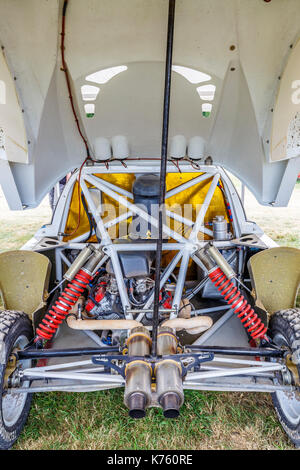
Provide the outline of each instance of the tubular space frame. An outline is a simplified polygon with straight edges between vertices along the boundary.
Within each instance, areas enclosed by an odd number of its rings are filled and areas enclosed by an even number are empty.
[[[100,173],[130,173],[141,174],[158,172],[157,164],[135,162],[133,167],[129,161],[126,169],[120,163],[111,165],[107,170],[102,166],[84,167],[82,171],[81,188],[86,198],[87,204],[95,219],[102,240],[101,245],[106,255],[102,262],[110,258],[115,272],[124,310],[128,319],[132,319],[132,311],[126,291],[119,261],[118,251],[156,251],[156,243],[112,244],[107,229],[136,214],[157,227],[157,221],[127,199],[132,199],[132,194],[95,176]],[[175,240],[175,243],[163,243],[163,251],[173,250],[177,252],[161,276],[161,286],[163,286],[181,259],[180,268],[170,318],[176,318],[188,264],[190,258],[199,263],[199,259],[193,256],[194,252],[207,242],[198,240],[198,232],[213,234],[203,224],[204,218],[219,179],[222,180],[226,196],[232,208],[234,236],[239,237],[243,233],[254,233],[257,229],[256,225],[247,221],[237,192],[222,167],[204,166],[195,171],[188,163],[180,162],[182,172],[201,172],[205,173],[167,192],[167,198],[179,193],[210,177],[212,180],[203,205],[195,222],[167,210],[167,216],[182,223],[191,230],[189,236],[185,237],[175,233],[168,227],[164,226],[164,232]],[[214,361],[202,365],[201,372],[188,373],[183,382],[184,389],[272,392],[276,390],[293,391],[293,387],[274,385],[274,372],[286,368],[279,362],[253,361],[215,357]],[[117,374],[104,374],[103,367],[95,366],[89,360],[23,370],[24,377],[31,377],[35,380],[42,380],[40,386],[33,385],[32,392],[61,390],[72,391],[103,390],[124,387],[124,378]],[[58,202],[51,224],[39,230],[35,236],[37,240],[47,237],[56,237],[60,240],[55,248],[57,280],[61,281],[63,272],[62,264],[71,265],[64,252],[67,249],[82,249],[85,245],[86,233],[66,243],[62,241],[74,186],[78,176],[78,171],[71,176]],[[94,203],[87,186],[86,182],[91,183],[103,193],[108,195],[126,207],[127,212],[106,223],[102,219],[101,215]],[[214,242],[217,247],[234,247],[230,241]],[[13,388],[9,393],[28,393],[28,388]],[[170,162],[167,171],[171,173],[178,172]],[[144,314],[143,310],[138,310],[137,320],[141,321]],[[144,308],[149,310],[154,298],[150,298]],[[226,319],[233,314],[225,305],[221,308],[227,310]],[[218,320],[215,325],[214,330],[222,326],[222,321]],[[209,330],[207,337],[212,334]],[[49,384],[44,383],[48,378]]]
[[[185,389],[212,390],[273,392],[276,390],[280,390],[292,392],[295,387],[274,385],[273,380],[275,371],[285,371],[285,366],[279,362],[256,361],[241,359],[234,359],[215,356],[212,362],[204,364],[201,368],[201,372],[191,372],[184,378],[183,385]],[[23,377],[35,380],[50,380],[49,384],[42,384],[37,387],[34,383],[31,392],[60,390],[73,391],[81,391],[87,387],[96,390],[96,389],[103,390],[111,388],[123,387],[125,383],[124,378],[118,374],[105,374],[103,366],[95,366],[90,359],[71,363],[59,364],[37,368],[29,368],[22,371]],[[21,388],[12,389],[9,393],[28,393],[28,388]],[[222,364],[235,364],[233,368],[223,367]],[[59,380],[60,382],[55,384],[51,384],[51,380]],[[70,382],[64,384],[61,380]],[[220,364],[214,367],[213,363]],[[234,380],[238,378],[238,383]],[[87,385],[82,385],[83,381]],[[226,381],[222,380],[227,377]]]
[[[91,167],[87,166],[83,168],[80,185],[89,209],[97,224],[97,229],[100,235],[102,249],[110,259],[115,273],[126,319],[132,319],[131,307],[125,286],[118,255],[118,251],[129,251],[156,250],[156,243],[145,243],[113,244],[107,229],[127,219],[135,213],[148,223],[157,228],[159,224],[157,220],[132,202],[133,195],[129,192],[94,175],[101,173],[130,173],[143,174],[158,171],[158,167],[147,163],[139,168],[136,162],[133,168],[113,165],[108,169],[104,170],[103,166]],[[233,209],[233,226],[236,237],[241,234],[240,220],[246,220],[237,194],[233,187],[231,182],[222,168],[211,166],[203,166],[196,170],[185,163],[181,164],[183,172],[203,172],[203,174],[192,179],[167,192],[165,200],[201,182],[211,178],[212,180],[204,201],[197,216],[195,221],[190,220],[167,209],[167,216],[185,225],[190,231],[190,235],[186,237],[181,235],[164,224],[163,229],[166,235],[175,240],[175,243],[163,243],[163,251],[173,250],[178,252],[165,270],[161,280],[161,288],[174,270],[180,259],[181,263],[172,308],[170,312],[170,318],[176,317],[179,307],[187,269],[190,258],[203,268],[198,258],[192,255],[207,242],[198,239],[199,233],[212,235],[212,231],[204,227],[204,219],[219,180],[223,181],[227,199],[229,200],[232,208],[237,208],[238,214]],[[56,277],[59,282],[62,278],[62,262],[69,267],[70,263],[64,253],[65,249],[82,249],[85,245],[84,240],[88,234],[84,234],[66,243],[62,243],[64,229],[70,205],[71,197],[78,175],[78,170],[71,177],[65,187],[57,206],[51,225],[42,228],[35,236],[57,236],[62,242],[56,249]],[[91,184],[104,193],[116,201],[128,211],[108,222],[104,222],[99,210],[96,206],[86,183]],[[220,246],[231,246],[230,241],[215,242]],[[174,172],[174,165],[169,163],[167,171]],[[145,306],[145,310],[150,307],[153,300],[152,297]],[[139,322],[144,314],[140,312],[139,317]]]

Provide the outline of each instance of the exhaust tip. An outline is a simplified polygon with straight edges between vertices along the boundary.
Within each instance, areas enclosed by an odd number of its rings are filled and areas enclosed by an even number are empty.
[[[145,417],[146,415],[146,396],[141,393],[133,393],[129,398],[128,402],[129,412],[129,416],[134,419],[140,419]]]
[[[163,413],[165,418],[169,419],[173,419],[178,417],[180,413],[180,399],[177,393],[171,392],[163,395],[161,399],[161,405],[163,409]]]

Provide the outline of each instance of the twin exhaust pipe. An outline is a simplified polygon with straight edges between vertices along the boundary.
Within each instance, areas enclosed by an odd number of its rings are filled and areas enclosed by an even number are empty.
[[[168,418],[175,418],[179,416],[179,411],[184,401],[184,396],[182,382],[182,373],[180,364],[176,361],[169,358],[158,360],[153,369],[150,363],[141,359],[134,360],[129,363],[126,368],[126,380],[124,398],[125,405],[128,407],[130,417],[135,418],[143,418],[146,414],[146,408],[150,406],[161,406],[165,417]],[[137,356],[141,357],[150,355],[151,345],[151,340],[149,332],[145,327],[137,327],[132,329],[127,342],[129,356]],[[172,329],[163,325],[158,331],[157,342],[157,352],[158,356],[172,355],[177,353],[177,349],[178,341]]]

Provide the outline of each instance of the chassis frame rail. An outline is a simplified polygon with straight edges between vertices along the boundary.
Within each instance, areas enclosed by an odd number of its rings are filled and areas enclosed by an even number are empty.
[[[72,357],[88,355],[101,355],[115,352],[119,354],[120,350],[118,347],[108,347],[106,348],[83,348],[61,349],[33,349],[35,348],[21,350],[16,353],[18,360],[47,358]],[[283,357],[286,353],[285,349],[259,348],[225,347],[213,346],[190,345],[185,348],[185,353],[196,349],[200,355],[200,353],[210,353],[234,356],[266,357],[273,358],[278,358]]]

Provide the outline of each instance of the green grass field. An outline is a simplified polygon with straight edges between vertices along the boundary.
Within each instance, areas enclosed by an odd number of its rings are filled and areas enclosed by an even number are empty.
[[[55,393],[35,395],[27,424],[14,449],[210,449],[293,449],[277,421],[270,396],[266,394],[199,392],[186,392],[184,405],[179,419],[171,421],[163,418],[161,410],[151,409],[144,420],[136,421],[128,418],[127,411],[123,404],[123,390],[79,394]],[[280,244],[300,248],[300,184],[297,184],[288,208],[276,209],[259,206],[251,195],[247,192],[245,204],[249,219],[254,220],[274,239]],[[4,200],[0,196],[0,250],[18,249],[27,241],[42,224],[49,221],[50,213],[46,200],[38,209],[24,213],[8,213]]]

